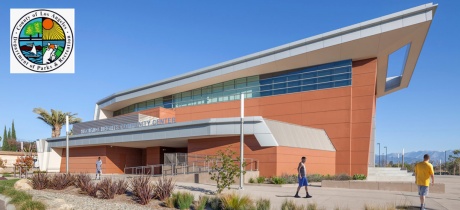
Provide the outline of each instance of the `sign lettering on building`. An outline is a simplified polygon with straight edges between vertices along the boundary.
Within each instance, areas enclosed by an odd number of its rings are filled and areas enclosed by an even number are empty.
[[[132,123],[122,124],[113,125],[98,127],[83,129],[81,129],[81,134],[85,134],[99,132],[110,131],[128,129],[143,127],[153,126],[160,125],[168,124],[172,124],[176,122],[174,117],[172,118],[154,119],[145,121]]]

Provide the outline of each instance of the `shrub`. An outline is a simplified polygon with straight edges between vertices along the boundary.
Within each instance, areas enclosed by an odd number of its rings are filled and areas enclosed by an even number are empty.
[[[310,174],[312,175],[307,175],[307,178],[309,182],[320,182],[325,179],[326,179],[326,177],[322,175],[318,174]]]
[[[194,208],[196,210],[204,210],[206,206],[209,199],[209,197],[205,196],[200,196],[198,201],[195,203]]]
[[[270,208],[271,204],[269,199],[262,199],[262,198],[256,201],[256,210],[270,210]]]
[[[254,177],[253,179],[252,176],[249,180],[249,183],[255,183]]]
[[[148,204],[153,197],[154,189],[155,188],[150,182],[150,177],[146,176],[141,176],[137,177],[134,177],[131,181],[131,187],[133,195],[141,205],[145,205]]]
[[[291,200],[287,200],[287,199],[282,203],[281,208],[281,210],[298,210],[298,208],[295,203],[295,202]]]
[[[117,183],[111,178],[106,178],[108,177],[102,179],[102,180],[98,185],[98,189],[100,192],[101,198],[104,199],[113,199],[118,189],[117,187]]]
[[[30,200],[25,201],[22,205],[20,209],[23,210],[45,210],[46,208],[46,207],[43,203],[36,201]]]
[[[325,175],[327,176],[323,176],[323,180],[335,180],[335,175],[332,175],[332,176],[329,174]]]
[[[18,156],[15,163],[13,165],[20,167],[20,171],[21,173],[25,173],[27,171],[31,168],[33,167],[34,161],[32,156],[28,155],[24,156]]]
[[[5,177],[12,177],[11,173],[6,172],[5,174],[4,172],[2,176]]]
[[[171,197],[168,198],[164,200],[164,205],[169,208],[175,208],[175,198]]]
[[[155,182],[154,190],[153,194],[156,199],[158,199],[162,201],[168,198],[172,195],[172,193],[174,190],[175,186],[175,182],[172,181],[172,178],[162,177],[161,178],[160,177],[156,183]]]
[[[353,180],[365,180],[366,179],[366,175],[362,174],[356,174],[354,175],[353,176]]]
[[[208,158],[207,161],[211,161],[212,164],[211,169],[213,170],[208,173],[211,175],[211,180],[216,181],[217,185],[217,194],[221,193],[225,188],[230,189],[230,186],[235,183],[235,178],[239,178],[241,170],[239,165],[240,159],[238,156],[236,159],[233,157],[236,153],[228,148],[224,151],[220,151],[222,150],[217,151],[217,155],[214,157]],[[243,168],[247,165],[244,161]],[[243,170],[243,175],[245,172]]]
[[[243,195],[241,196],[235,193],[233,193],[231,194],[223,195],[221,198],[222,205],[222,209],[227,210],[248,210],[253,208],[252,201],[247,195]]]
[[[74,183],[74,176],[70,174],[60,173],[58,174],[54,174],[51,178],[49,182],[51,188],[57,190],[61,190],[66,188]]]
[[[340,174],[336,176],[335,179],[336,180],[352,180],[352,177],[346,174]]]
[[[285,173],[283,173],[281,177],[283,179],[284,179],[286,184],[293,184],[298,182],[298,175],[289,175]]]
[[[286,180],[282,177],[277,177],[275,176],[270,179],[270,180],[272,184],[285,184],[286,182]]]
[[[194,195],[188,192],[178,192],[172,195],[172,197],[174,202],[174,206],[179,209],[190,209],[191,204],[192,204],[194,199]]]
[[[207,204],[208,202],[209,207],[213,210],[221,210],[222,208],[222,203],[220,198],[215,196],[210,198],[209,197]]]
[[[311,203],[307,204],[307,210],[317,210],[318,208],[316,203]]]
[[[76,187],[82,189],[80,190],[85,191],[87,185],[91,182],[91,178],[89,174],[85,173],[80,173],[77,175],[75,175],[75,181],[74,183]]]
[[[38,172],[40,173],[34,173],[31,179],[32,183],[32,185],[33,189],[40,190],[46,189],[46,188],[48,185],[49,181],[49,177],[47,173],[42,173]]]
[[[128,187],[128,182],[124,179],[117,179],[119,180],[115,181],[117,188],[116,194],[120,195],[125,193]]]
[[[92,182],[89,182],[85,187],[84,192],[85,190],[86,194],[92,197],[98,198],[97,197],[98,185]]]
[[[259,177],[257,177],[257,183],[260,183],[258,184],[263,183],[265,182],[265,177],[261,176]]]

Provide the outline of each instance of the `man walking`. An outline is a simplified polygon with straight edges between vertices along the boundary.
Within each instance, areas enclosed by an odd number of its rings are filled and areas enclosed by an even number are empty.
[[[415,182],[418,186],[418,192],[420,197],[421,205],[420,210],[425,210],[425,198],[428,194],[430,182],[430,176],[431,178],[431,184],[434,184],[434,172],[433,167],[431,163],[429,163],[430,158],[428,154],[424,154],[424,161],[417,164],[416,165],[414,171],[416,180]]]
[[[308,181],[306,175],[306,168],[305,164],[306,160],[306,157],[302,157],[297,169],[298,173],[298,177],[299,185],[297,189],[297,191],[294,197],[299,198],[301,197],[298,194],[302,186],[305,186],[306,195],[305,198],[310,198],[313,196],[309,195],[307,185],[308,187]]]
[[[102,162],[100,157],[98,157],[98,160],[96,162],[96,180],[98,176],[99,173],[99,179],[101,179],[102,167]]]

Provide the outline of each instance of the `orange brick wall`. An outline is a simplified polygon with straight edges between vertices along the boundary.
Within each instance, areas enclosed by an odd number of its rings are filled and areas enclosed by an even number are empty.
[[[69,172],[74,173],[84,172],[95,173],[96,168],[95,167],[96,162],[99,156],[103,162],[102,169],[102,173],[123,173],[124,167],[137,166],[142,165],[142,149],[120,147],[100,146],[96,146],[94,147],[84,147],[70,148],[69,155],[69,160],[70,164],[69,168]],[[62,172],[66,172],[66,152],[64,148],[62,156],[60,171]]]
[[[353,174],[358,173],[367,174],[367,167],[372,120],[375,110],[375,90],[377,59],[371,59],[353,62],[352,86],[289,94],[249,99],[245,99],[245,116],[261,116],[267,118],[312,127],[325,129],[337,151],[335,155],[335,173],[342,173]],[[181,122],[211,118],[238,117],[240,113],[240,101],[232,101],[219,103],[175,108],[176,122]]]
[[[146,161],[147,165],[153,165],[160,164],[161,162],[161,158],[160,154],[161,152],[161,148],[159,147],[150,147],[146,149],[147,159]]]
[[[142,165],[142,149],[133,148],[119,147],[113,147],[107,146],[109,147],[106,147],[107,154],[106,171],[108,171],[104,173],[124,173],[124,168],[127,167],[139,166]]]
[[[329,174],[335,174],[335,152],[305,149],[300,148],[278,147],[261,147],[254,135],[247,135],[245,137],[244,158],[252,158],[259,161],[259,170],[261,176],[265,176],[282,175],[283,173],[292,174],[296,174],[296,168],[302,156],[308,156],[307,169],[310,174],[316,173]],[[239,136],[233,137],[210,138],[202,139],[197,139],[189,140],[188,145],[188,154],[211,155],[215,155],[218,150],[225,150],[227,147],[236,152],[235,158],[239,156]]]
[[[376,77],[377,59],[369,59],[360,61],[353,62],[353,73],[352,96],[351,137],[351,174],[367,174],[369,154],[370,143],[372,131],[372,121],[375,114],[376,102],[376,98],[375,94],[376,90]]]
[[[297,174],[297,167],[303,155],[307,157],[306,167],[307,165],[307,174],[335,174],[336,153],[332,151],[326,151],[307,149],[302,148],[282,147],[276,147],[277,151],[276,153],[277,163],[276,161],[277,167],[276,175],[282,175],[283,173],[292,174]]]
[[[96,167],[95,165],[98,158],[100,156],[103,163],[103,172],[105,172],[106,162],[107,164],[106,150],[106,146],[99,146],[95,147],[85,147],[69,148],[69,172],[74,173],[81,172],[96,173]],[[62,172],[66,172],[66,151],[67,150],[63,149],[61,161],[61,165],[60,170]]]
[[[347,87],[335,88],[281,95],[249,99],[245,100],[245,116],[262,116],[266,118],[307,126],[324,129],[334,145],[337,151],[331,152],[294,148],[280,147],[260,147],[254,136],[246,136],[245,157],[260,160],[260,174],[266,176],[284,173],[293,173],[299,158],[305,154],[308,158],[307,162],[309,173],[328,173],[367,174],[368,159],[372,125],[376,102],[375,91],[377,60],[372,59],[353,62],[352,85]],[[104,173],[121,173],[124,165],[135,164],[141,165],[148,164],[157,164],[161,162],[161,147],[142,149],[111,149],[104,147],[71,148],[71,158],[72,170],[85,171],[91,172],[95,170],[95,162],[98,156],[102,157]],[[140,113],[161,118],[176,117],[176,122],[181,122],[211,118],[238,117],[240,113],[240,101],[232,101],[219,103],[182,107],[173,109],[155,108],[141,111]],[[239,151],[239,137],[225,137],[194,140],[189,140],[188,152],[194,154],[214,154],[218,150],[230,145],[235,151]],[[65,150],[64,152],[60,171],[65,171]]]

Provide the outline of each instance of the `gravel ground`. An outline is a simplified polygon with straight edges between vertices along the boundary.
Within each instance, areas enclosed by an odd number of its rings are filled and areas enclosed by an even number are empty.
[[[68,187],[67,189],[59,191],[55,190],[31,190],[27,191],[32,195],[34,200],[40,201],[47,205],[47,209],[66,210],[123,210],[127,209],[132,210],[157,209],[162,209],[164,210],[171,209],[160,206],[161,202],[156,200],[152,200],[148,205],[144,206],[136,203],[132,200],[130,196],[124,195],[116,195],[114,199],[107,200],[101,199],[93,198],[87,195],[79,194],[79,189],[72,187]]]

